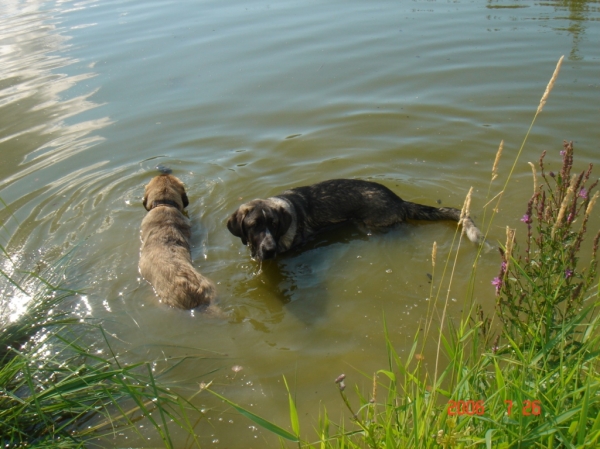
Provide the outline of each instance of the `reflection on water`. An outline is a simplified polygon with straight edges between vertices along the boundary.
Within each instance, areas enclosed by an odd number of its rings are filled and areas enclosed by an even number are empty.
[[[549,21],[549,26],[558,31],[567,31],[572,37],[572,45],[569,54],[569,60],[578,60],[582,59],[579,47],[585,37],[586,30],[592,23],[600,20],[600,0],[553,0],[546,2],[542,2],[531,4],[516,2],[509,0],[488,0],[488,9],[503,9],[526,8],[534,7],[534,13],[530,19],[537,20]],[[556,25],[556,22],[566,20],[568,21],[568,25]],[[548,13],[547,8],[553,8],[555,13],[551,14]]]
[[[310,325],[326,316],[327,305],[331,298],[323,286],[326,282],[330,267],[334,266],[346,257],[348,246],[351,242],[370,240],[368,235],[350,224],[318,235],[301,247],[292,250],[274,259],[258,262],[251,260],[249,251],[242,251],[242,258],[247,258],[247,262],[237,266],[243,275],[234,285],[233,290],[236,295],[243,296],[251,292],[259,300],[251,311],[246,307],[239,307],[232,311],[232,322],[249,322],[258,331],[269,333],[272,325],[280,323],[285,317],[287,313],[291,313],[305,324]],[[285,305],[302,300],[302,307],[283,308]],[[261,322],[257,321],[253,316],[257,308],[260,310]],[[403,226],[398,226],[389,233],[401,232]],[[373,236],[375,240],[384,233]]]
[[[554,5],[556,10],[562,12],[566,12],[569,23],[568,27],[564,28],[556,28],[559,30],[564,30],[569,32],[572,36],[572,47],[569,55],[569,59],[574,60],[578,60],[582,59],[579,49],[579,46],[584,37],[589,21],[596,21],[600,20],[598,13],[600,10],[600,1],[596,0],[559,0]]]
[[[28,233],[27,226],[22,224],[33,217],[28,212],[36,209],[57,182],[50,168],[93,146],[103,139],[94,132],[111,123],[107,117],[81,119],[77,117],[99,106],[89,99],[96,91],[79,87],[94,76],[93,66],[72,68],[78,61],[64,55],[64,51],[69,45],[69,36],[61,26],[59,10],[48,8],[47,2],[26,2],[9,0],[3,1],[0,28],[0,152],[4,161],[0,165],[0,197],[3,202],[0,212],[0,222],[2,226],[1,245],[10,249],[10,258],[3,258],[2,270],[19,283],[18,267],[31,266],[32,262],[39,263],[44,258],[39,246],[25,255],[23,248],[9,242],[22,230]],[[3,304],[4,312],[14,319],[23,311],[29,297],[7,284],[1,293],[4,298],[12,296],[13,301]],[[61,180],[59,191],[79,180],[82,172],[91,168],[72,172]],[[34,271],[40,271],[42,266],[34,266]],[[60,256],[60,251],[51,257]]]

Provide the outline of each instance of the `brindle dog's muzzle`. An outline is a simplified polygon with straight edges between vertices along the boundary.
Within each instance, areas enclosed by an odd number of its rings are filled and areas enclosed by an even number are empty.
[[[256,257],[260,260],[264,260],[271,259],[275,257],[277,252],[277,243],[274,238],[269,229],[266,229],[265,236],[260,243],[256,252]]]

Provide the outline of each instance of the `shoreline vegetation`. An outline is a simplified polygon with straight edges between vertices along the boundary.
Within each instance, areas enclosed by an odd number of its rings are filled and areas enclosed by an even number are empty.
[[[201,447],[197,436],[203,413],[192,404],[196,394],[212,394],[267,431],[279,436],[281,448],[292,443],[301,448],[526,448],[590,448],[600,446],[600,310],[597,260],[600,232],[590,235],[588,224],[599,195],[591,168],[573,175],[573,144],[565,142],[561,151],[562,165],[559,172],[546,172],[544,152],[533,169],[533,191],[518,229],[506,228],[506,240],[499,248],[499,272],[490,284],[490,296],[496,299],[496,313],[487,317],[472,296],[478,265],[474,264],[465,302],[468,306],[460,319],[450,319],[446,313],[451,288],[443,298],[433,293],[433,283],[451,283],[462,235],[457,231],[448,259],[438,262],[435,242],[432,251],[433,278],[431,296],[442,311],[436,324],[432,307],[424,319],[424,333],[416,335],[407,357],[399,357],[384,325],[387,349],[387,366],[373,374],[371,392],[345,390],[350,378],[340,374],[333,384],[348,412],[349,421],[331,422],[326,409],[319,410],[318,426],[309,440],[301,430],[293,392],[283,378],[288,394],[290,430],[262,418],[213,390],[210,383],[201,385],[200,390],[187,399],[160,383],[160,373],[153,373],[151,361],[127,364],[114,354],[103,327],[69,316],[60,305],[78,293],[64,289],[57,283],[30,273],[18,280],[0,272],[16,293],[33,294],[27,310],[17,320],[0,324],[0,444],[6,448],[31,447],[73,448],[90,446],[91,439],[98,441],[125,430],[139,434],[137,423],[144,418],[168,448],[174,448],[172,434],[175,428],[189,435],[187,446]],[[481,230],[487,235],[538,114],[542,111],[561,68],[561,57],[503,186],[492,198],[502,147],[501,143],[494,162]],[[421,354],[426,340],[437,343],[436,363],[426,365]],[[91,351],[82,331],[102,342],[103,352]],[[470,212],[470,191],[462,211],[466,217]],[[0,246],[5,258],[10,261],[9,253]]]
[[[34,294],[26,311],[13,322],[0,323],[0,443],[3,448],[71,448],[90,447],[90,441],[111,437],[120,432],[129,431],[144,439],[136,424],[143,418],[157,433],[165,447],[172,448],[172,427],[179,427],[189,434],[193,444],[200,446],[193,430],[203,415],[192,403],[160,383],[159,378],[162,373],[155,372],[150,361],[131,364],[122,362],[112,349],[107,335],[102,327],[64,312],[69,301],[77,292],[63,289],[52,281],[28,272],[19,283],[2,271],[3,276],[22,294],[28,294],[22,285],[29,285]],[[197,422],[188,421],[192,415]]]

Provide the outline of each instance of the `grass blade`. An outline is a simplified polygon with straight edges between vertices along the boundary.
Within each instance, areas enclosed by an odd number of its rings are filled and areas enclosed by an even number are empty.
[[[298,437],[273,423],[247,410],[224,397],[209,389],[205,390],[219,398],[237,410],[241,414],[260,426],[269,431],[287,440],[294,442],[300,442]]]
[[[298,438],[300,433],[299,428],[299,423],[297,411],[294,400],[291,393],[285,376],[283,376],[284,383],[288,394],[289,407],[290,419],[293,431]]]

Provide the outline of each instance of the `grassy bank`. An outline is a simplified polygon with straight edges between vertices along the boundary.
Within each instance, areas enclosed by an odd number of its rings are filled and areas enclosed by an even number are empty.
[[[174,447],[171,434],[176,427],[190,434],[189,445],[199,446],[193,429],[202,415],[186,400],[160,384],[149,363],[128,364],[121,361],[112,351],[107,336],[101,326],[83,322],[63,312],[76,294],[37,276],[27,275],[17,281],[2,273],[14,288],[14,293],[31,296],[27,309],[12,323],[4,312],[5,321],[0,327],[0,444],[3,448],[36,447],[68,448],[93,446],[92,439],[103,438],[105,443],[119,433],[126,431],[146,441],[150,433],[140,434],[139,421],[144,418],[145,429],[150,426],[166,447]],[[195,422],[191,422],[187,416],[194,416]],[[95,342],[93,352],[90,342]]]
[[[321,410],[318,427],[312,437],[301,432],[293,395],[289,392],[290,430],[261,418],[216,393],[212,392],[253,421],[277,435],[302,447],[321,448],[463,448],[471,447],[500,448],[600,448],[600,310],[597,262],[600,231],[589,233],[588,226],[598,195],[591,167],[573,175],[573,144],[565,142],[562,149],[551,156],[562,158],[561,170],[555,173],[546,171],[542,154],[537,165],[532,164],[533,195],[523,208],[522,225],[517,229],[506,228],[506,240],[499,244],[498,276],[491,280],[490,297],[495,295],[496,313],[487,317],[473,299],[472,288],[477,276],[477,265],[473,267],[470,288],[464,299],[467,311],[461,319],[451,320],[446,315],[450,289],[446,298],[432,295],[442,308],[441,318],[434,324],[432,312],[424,321],[425,333],[416,336],[410,354],[401,358],[395,350],[393,342],[387,337],[388,365],[372,375],[372,391],[348,393],[344,374],[336,380],[341,400],[348,410],[347,421],[333,423],[325,410]],[[498,161],[503,153],[501,143],[493,167],[483,228],[489,231],[535,120],[544,107],[559,72],[562,57],[538,106],[531,125],[502,188],[494,193]],[[433,282],[452,285],[453,269],[458,260],[451,255],[436,268],[436,247],[434,243],[432,255],[433,269],[442,272]],[[438,348],[435,363],[425,364],[421,355],[425,341],[436,340]],[[469,214],[469,193],[462,212]],[[457,234],[456,247],[461,245],[462,235]]]

